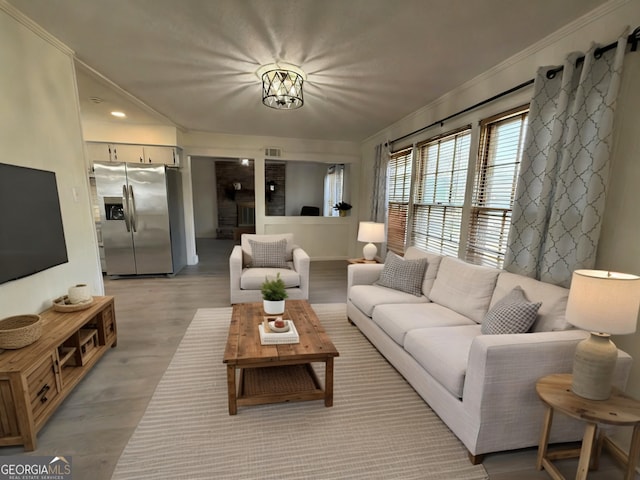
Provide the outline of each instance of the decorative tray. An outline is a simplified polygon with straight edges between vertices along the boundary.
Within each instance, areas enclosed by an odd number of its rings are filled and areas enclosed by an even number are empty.
[[[92,298],[89,300],[75,304],[70,303],[67,295],[56,298],[53,302],[53,307],[55,311],[62,312],[73,312],[83,310],[89,307],[94,303],[94,299]]]

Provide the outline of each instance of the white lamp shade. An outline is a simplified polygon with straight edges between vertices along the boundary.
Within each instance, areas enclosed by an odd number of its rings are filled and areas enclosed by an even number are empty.
[[[588,331],[620,335],[635,332],[640,304],[640,277],[633,275],[621,273],[595,270],[577,270],[573,272],[566,313],[567,321],[577,327]]]
[[[377,243],[384,242],[386,238],[385,233],[385,223],[365,222],[360,222],[357,240],[361,242],[366,242]]]

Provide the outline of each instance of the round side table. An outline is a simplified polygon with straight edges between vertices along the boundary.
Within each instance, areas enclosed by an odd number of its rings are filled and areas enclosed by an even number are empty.
[[[537,456],[537,470],[545,469],[554,480],[563,480],[564,478],[552,462],[552,460],[579,457],[579,462],[576,480],[586,480],[593,452],[593,465],[596,469],[602,447],[607,448],[616,460],[626,466],[624,480],[633,480],[640,450],[640,403],[614,387],[610,399],[599,401],[589,400],[574,394],[571,390],[572,375],[568,374],[555,374],[540,378],[536,384],[536,390],[540,399],[547,405]],[[554,410],[559,411],[573,418],[584,421],[586,424],[581,449],[575,449],[547,452],[548,442],[553,418]],[[629,454],[627,455],[601,431],[596,446],[595,442],[598,424],[634,427]]]

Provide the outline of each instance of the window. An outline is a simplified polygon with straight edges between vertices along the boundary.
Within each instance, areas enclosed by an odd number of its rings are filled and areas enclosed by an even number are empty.
[[[324,185],[324,216],[339,216],[339,212],[333,209],[333,206],[342,201],[343,197],[344,165],[330,165],[327,170]]]
[[[458,256],[462,215],[466,185],[471,133],[470,126],[465,129],[417,146],[416,183],[412,212],[411,233],[411,244],[430,251],[452,256]]]
[[[406,237],[406,229],[410,196],[412,161],[412,149],[409,148],[392,154],[389,160],[387,170],[388,185],[387,188],[388,208],[387,231],[387,248],[395,253],[402,255],[404,252]]]
[[[528,107],[521,108],[481,122],[481,140],[471,210],[466,260],[472,263],[481,264],[501,268],[503,264],[510,225],[516,182],[519,170],[528,116]]]

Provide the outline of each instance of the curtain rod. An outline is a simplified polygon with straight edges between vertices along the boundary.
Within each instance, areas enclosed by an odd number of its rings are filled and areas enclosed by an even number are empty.
[[[521,89],[533,84],[535,79],[531,79],[482,101],[448,116],[400,137],[385,143],[384,146],[387,147],[396,142],[415,135],[431,128],[437,125],[443,126],[446,121],[485,105]],[[631,45],[630,51],[634,52],[637,51],[640,40],[640,25],[627,38],[627,44]],[[594,53],[595,58],[600,58],[602,54],[614,48],[618,42],[614,42],[605,46],[596,49]],[[548,70],[547,74],[548,79],[554,78],[556,74],[563,70],[563,66]],[[580,56],[576,61],[576,66],[584,61],[584,56]]]

